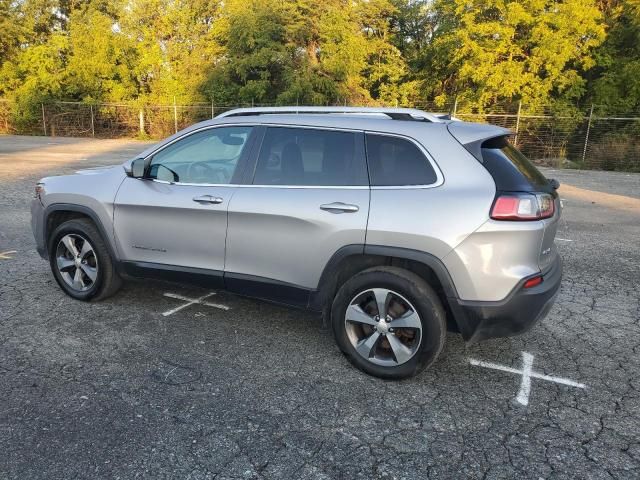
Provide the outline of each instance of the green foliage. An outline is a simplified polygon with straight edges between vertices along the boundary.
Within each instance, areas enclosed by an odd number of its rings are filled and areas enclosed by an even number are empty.
[[[407,105],[434,99],[441,105],[457,104],[479,111],[494,104],[523,102],[529,109],[552,105],[551,113],[569,111],[582,102],[594,101],[617,109],[640,108],[640,0],[323,0],[80,0],[0,0],[0,96],[15,100],[15,116],[27,121],[38,116],[40,101],[63,100],[169,104],[176,103],[213,102],[217,104],[374,104]]]
[[[118,28],[130,46],[133,58],[131,70],[136,86],[135,97],[145,102],[162,103],[171,103],[175,100],[180,103],[190,103],[205,100],[199,92],[200,85],[204,82],[208,70],[219,57],[220,49],[215,37],[221,1],[195,0],[191,1],[179,0],[175,1],[159,0],[130,0],[122,10],[118,20]]]
[[[224,51],[221,59],[215,66],[203,90],[213,101],[225,103],[275,103],[322,104],[338,102],[364,103],[397,101],[412,84],[401,85],[407,72],[400,52],[391,44],[388,18],[394,7],[385,0],[363,1],[328,0],[322,3],[309,0],[286,2],[274,0],[231,0],[226,6],[218,33],[218,40]]]
[[[40,103],[53,99],[59,98],[64,95],[64,59],[67,54],[68,46],[68,37],[60,33],[53,33],[46,43],[37,45],[19,52],[15,61],[6,61],[0,71],[0,84],[7,97],[13,100],[13,115],[15,123],[27,125],[40,115]]]
[[[632,111],[640,109],[640,0],[627,0],[625,1],[613,1],[606,4],[606,19],[609,33],[605,43],[596,51],[596,65],[591,73],[595,78],[592,83],[593,94],[592,98],[594,102],[605,107],[609,111]]]
[[[240,1],[231,0],[219,22],[216,38],[223,50],[219,62],[212,70],[210,77],[203,88],[204,92],[217,103],[252,102],[272,102],[279,91],[284,88],[284,80],[288,72],[292,67],[285,42],[284,13],[280,3],[261,0]]]
[[[567,0],[560,2],[549,0],[524,0],[516,1],[494,0],[475,1],[463,0],[438,0],[434,7],[438,12],[440,28],[435,31],[432,40],[424,52],[425,86],[435,98],[443,103],[452,97],[481,108],[498,102],[519,99],[531,106],[549,103],[555,99],[577,100],[584,94],[585,82],[581,73],[593,65],[592,49],[603,41],[605,33],[601,15],[593,0]]]
[[[135,51],[124,36],[113,29],[114,19],[91,5],[85,9],[76,11],[71,14],[69,25],[69,43],[67,51],[67,59],[64,71],[65,97],[86,100],[120,101],[135,98],[136,86],[132,73],[134,67]]]

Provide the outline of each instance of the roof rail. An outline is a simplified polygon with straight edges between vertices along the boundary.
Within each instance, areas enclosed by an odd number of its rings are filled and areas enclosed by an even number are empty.
[[[354,114],[377,115],[385,115],[394,120],[417,121],[423,121],[435,123],[439,123],[443,120],[436,115],[416,109],[404,108],[362,107],[341,107],[287,106],[285,107],[270,107],[240,108],[231,110],[218,115],[217,118],[237,116],[265,115],[270,114]]]

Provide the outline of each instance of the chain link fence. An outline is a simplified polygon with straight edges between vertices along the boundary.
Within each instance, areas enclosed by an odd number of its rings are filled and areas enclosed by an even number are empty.
[[[521,104],[494,107],[482,112],[454,104],[444,107],[426,103],[413,105],[423,110],[448,113],[461,120],[499,125],[512,130],[515,134],[513,140],[524,153],[537,164],[562,168],[581,168],[640,172],[640,112],[615,113],[598,106],[589,106],[583,110],[577,109],[568,113],[558,114],[545,107],[532,110]],[[163,138],[191,124],[211,118],[232,108],[252,106],[251,104],[235,105],[196,104],[188,105],[141,105],[102,103],[92,104],[73,102],[56,102],[41,104],[38,112],[32,112],[28,115],[18,115],[13,103],[0,99],[0,133],[11,134],[113,138],[124,137]]]

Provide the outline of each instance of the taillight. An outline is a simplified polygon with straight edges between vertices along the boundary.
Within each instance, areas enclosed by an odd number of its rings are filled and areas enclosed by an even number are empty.
[[[497,220],[509,220],[513,221],[524,220],[535,220],[549,218],[554,215],[555,207],[553,195],[541,193],[539,194],[515,193],[509,194],[502,194],[497,197],[493,205],[491,212],[491,218]]]

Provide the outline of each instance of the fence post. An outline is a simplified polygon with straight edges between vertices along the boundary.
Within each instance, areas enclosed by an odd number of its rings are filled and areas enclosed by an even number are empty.
[[[93,105],[90,105],[91,123],[92,137],[95,137],[95,131],[94,120],[94,116]]]
[[[588,142],[593,115],[594,106],[592,103],[591,106],[590,113],[588,119],[588,123],[585,137],[585,141],[582,156],[582,163],[586,162],[585,161],[588,143]]]
[[[514,146],[517,146],[518,138],[519,128],[521,113],[521,99],[518,104],[517,116],[516,120],[515,133],[514,142]]]
[[[213,100],[211,102],[211,118],[214,119],[215,115],[215,110]]]
[[[145,125],[144,112],[144,108],[141,107],[139,110],[139,132],[141,136],[145,136],[145,131],[144,127]]]
[[[451,114],[454,118],[456,116],[457,110],[457,95],[454,99],[453,110]]]
[[[179,132],[178,131],[177,109],[176,101],[176,98],[174,95],[173,99],[173,103],[174,119],[174,125],[175,133]]]
[[[44,136],[47,136],[46,124],[46,120],[44,104],[42,102],[41,104],[42,116],[42,120],[43,126]]]

